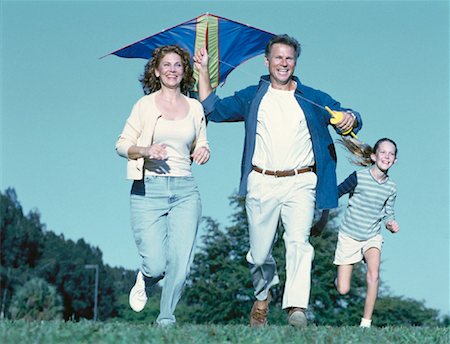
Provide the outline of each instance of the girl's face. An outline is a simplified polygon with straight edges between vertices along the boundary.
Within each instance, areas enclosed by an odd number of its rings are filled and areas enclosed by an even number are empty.
[[[173,88],[179,88],[183,79],[184,73],[184,69],[181,58],[178,54],[174,53],[167,53],[161,60],[158,66],[155,70],[155,74],[160,80],[162,87]]]
[[[379,145],[375,153],[371,154],[371,158],[374,163],[379,170],[385,172],[397,161],[396,156],[396,148],[391,142],[387,141],[382,141]]]

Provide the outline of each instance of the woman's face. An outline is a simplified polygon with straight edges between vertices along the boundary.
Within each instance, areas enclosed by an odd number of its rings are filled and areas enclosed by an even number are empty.
[[[184,75],[184,69],[183,64],[181,58],[178,54],[174,53],[167,53],[161,60],[159,64],[155,70],[155,74],[160,80],[162,87],[172,88],[179,88]]]

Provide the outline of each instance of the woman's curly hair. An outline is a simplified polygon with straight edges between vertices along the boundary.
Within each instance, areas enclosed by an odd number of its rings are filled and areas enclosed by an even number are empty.
[[[191,63],[190,53],[186,50],[177,45],[167,45],[157,48],[153,51],[152,58],[148,62],[145,67],[144,73],[139,80],[141,83],[145,94],[147,95],[161,89],[161,84],[159,78],[156,77],[155,72],[161,61],[168,53],[175,53],[181,57],[184,73],[180,86],[182,94],[187,94],[189,90],[191,90],[194,84],[193,69]]]
[[[383,142],[389,142],[394,145],[395,149],[395,153],[397,156],[398,151],[396,143],[392,140],[388,138],[382,138],[377,141],[372,148],[370,145],[355,139],[348,137],[343,137],[337,141],[344,146],[348,151],[356,157],[356,159],[349,159],[351,163],[361,166],[369,166],[373,165],[373,161],[371,159],[371,154],[375,154],[379,146]]]

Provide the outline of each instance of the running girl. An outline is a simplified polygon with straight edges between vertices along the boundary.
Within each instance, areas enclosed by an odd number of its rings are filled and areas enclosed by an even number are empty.
[[[396,186],[387,173],[397,160],[397,145],[392,139],[382,138],[376,142],[373,148],[368,145],[352,139],[344,139],[340,142],[359,159],[352,162],[358,165],[370,167],[354,172],[338,186],[339,197],[348,193],[349,197],[348,205],[342,222],[339,228],[338,240],[335,255],[334,263],[337,267],[337,277],[335,282],[338,292],[343,295],[349,292],[351,283],[353,265],[363,260],[367,263],[367,290],[363,316],[360,327],[370,327],[372,315],[378,291],[381,249],[383,241],[381,233],[382,222],[387,229],[393,233],[399,232],[400,228],[394,217],[394,205],[397,193]]]

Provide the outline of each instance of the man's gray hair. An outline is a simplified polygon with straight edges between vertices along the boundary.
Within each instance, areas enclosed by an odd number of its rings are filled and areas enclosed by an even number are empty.
[[[265,57],[268,58],[271,52],[272,46],[275,44],[284,44],[289,46],[293,48],[295,53],[295,58],[297,59],[300,55],[301,51],[301,47],[299,42],[294,38],[286,34],[281,34],[283,35],[276,35],[271,38],[268,42],[265,49]]]

